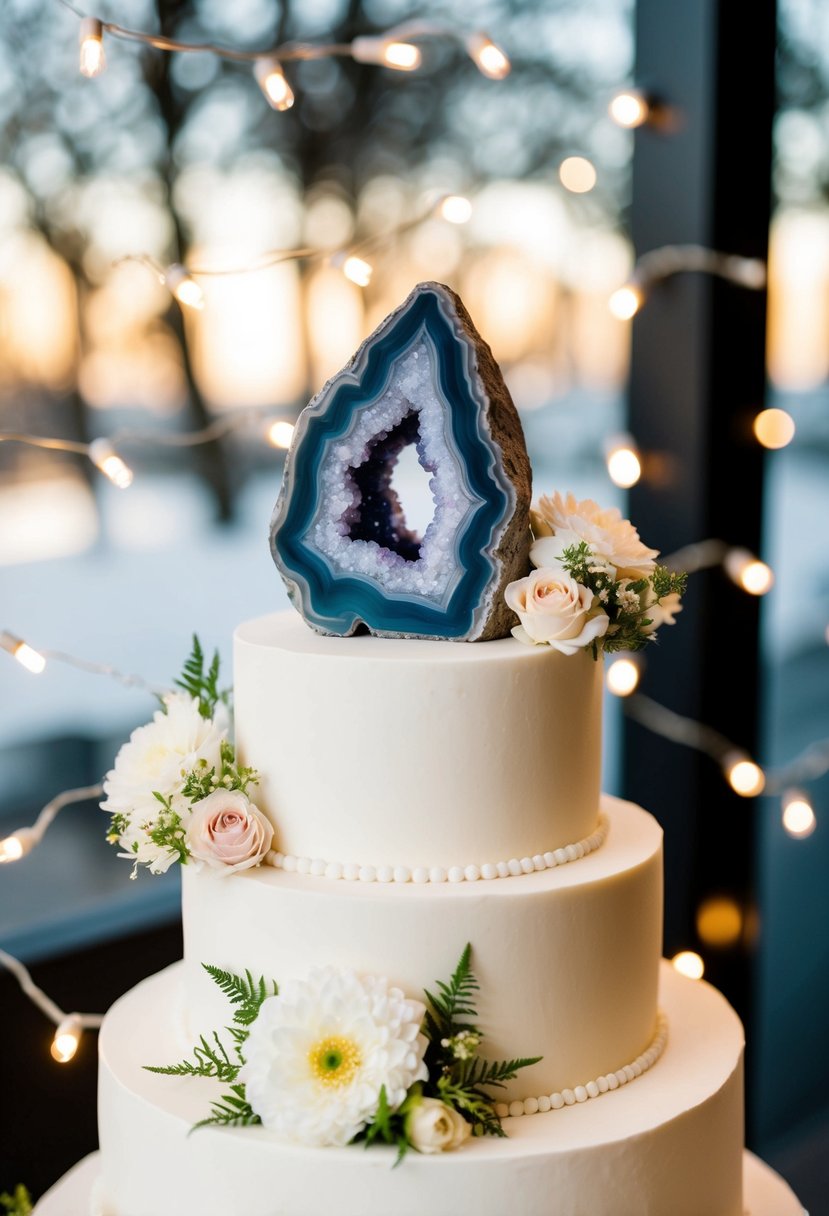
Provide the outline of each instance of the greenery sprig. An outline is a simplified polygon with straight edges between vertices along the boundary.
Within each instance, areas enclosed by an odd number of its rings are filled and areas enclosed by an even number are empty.
[[[563,549],[560,563],[576,582],[591,590],[609,619],[607,631],[601,640],[592,642],[593,657],[597,659],[600,650],[607,653],[623,650],[638,651],[654,640],[654,633],[647,628],[653,624],[653,617],[648,615],[654,607],[670,595],[683,595],[687,581],[687,575],[657,564],[649,576],[637,580],[617,579],[615,569],[596,556],[588,544],[583,541]]]
[[[232,1040],[231,1052],[226,1048],[216,1031],[212,1035],[212,1044],[203,1034],[193,1049],[193,1058],[164,1066],[144,1066],[146,1071],[164,1075],[209,1077],[229,1086],[229,1090],[211,1102],[211,1115],[196,1123],[191,1130],[210,1125],[229,1126],[247,1126],[262,1122],[247,1101],[244,1084],[237,1082],[239,1071],[244,1063],[243,1046],[249,1034],[248,1027],[254,1022],[265,999],[278,993],[277,983],[267,984],[263,977],[255,981],[248,970],[243,977],[204,963],[203,967],[235,1008],[232,1026],[225,1028]]]
[[[15,1188],[13,1195],[6,1192],[0,1193],[0,1206],[7,1216],[29,1216],[33,1211],[33,1205],[29,1191],[23,1184],[18,1184]]]
[[[190,696],[199,701],[199,711],[205,719],[213,718],[218,702],[227,703],[228,692],[219,690],[218,685],[220,662],[218,650],[214,651],[209,667],[205,671],[205,655],[197,634],[193,634],[191,651],[185,663],[181,676],[174,680],[174,684]]]

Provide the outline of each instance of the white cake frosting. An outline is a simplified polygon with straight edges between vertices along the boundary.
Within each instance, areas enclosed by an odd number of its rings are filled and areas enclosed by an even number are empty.
[[[255,765],[262,777],[256,801],[276,825],[274,848],[292,855],[377,866],[436,867],[490,863],[536,855],[582,840],[597,828],[599,809],[602,667],[586,652],[567,657],[550,648],[521,646],[512,639],[475,644],[369,637],[339,638],[316,635],[294,611],[246,622],[235,636],[234,687],[236,744],[242,763]]]
[[[312,1149],[278,1142],[261,1128],[189,1130],[203,1114],[210,1085],[187,1078],[160,1077],[141,1070],[147,1060],[174,1058],[187,1044],[176,1032],[181,994],[181,964],[141,984],[112,1008],[101,1036],[100,1125],[103,1176],[101,1209],[108,1216],[226,1216],[319,1216],[335,1212],[340,1216],[500,1216],[517,1211],[523,1216],[691,1216],[742,1216],[742,1027],[717,991],[664,969],[660,997],[670,1025],[670,1039],[659,1063],[636,1081],[600,1098],[529,1118],[506,1119],[507,1140],[473,1140],[452,1153],[431,1157],[413,1153],[395,1170],[392,1150]]]

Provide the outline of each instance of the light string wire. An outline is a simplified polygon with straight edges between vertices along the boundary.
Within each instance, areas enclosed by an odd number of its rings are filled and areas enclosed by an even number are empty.
[[[714,250],[698,244],[660,246],[637,257],[633,270],[624,284],[611,294],[608,305],[612,314],[622,320],[629,320],[636,315],[647,301],[651,288],[680,273],[700,273],[718,277],[748,290],[761,291],[767,286],[767,264],[761,259]]]
[[[95,1013],[66,1012],[34,982],[30,973],[22,961],[0,948],[0,963],[16,980],[22,992],[56,1027],[51,1049],[53,1058],[61,1063],[66,1063],[74,1057],[83,1031],[101,1028],[104,1015]]]

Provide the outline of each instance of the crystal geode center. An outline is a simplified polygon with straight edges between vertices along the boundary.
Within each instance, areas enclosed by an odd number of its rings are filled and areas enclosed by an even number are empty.
[[[314,629],[344,636],[363,626],[378,634],[455,639],[502,636],[509,631],[509,615],[497,592],[526,565],[530,474],[520,424],[496,364],[456,295],[438,284],[422,284],[361,347],[350,365],[333,378],[299,418],[272,527],[272,552],[294,602]],[[435,513],[421,537],[410,528],[392,481],[399,454],[412,444],[428,477]]]

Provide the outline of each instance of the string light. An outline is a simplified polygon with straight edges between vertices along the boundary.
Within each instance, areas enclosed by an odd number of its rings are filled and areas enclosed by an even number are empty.
[[[612,314],[620,319],[630,319],[643,305],[647,297],[649,288],[676,274],[691,272],[710,274],[750,290],[764,290],[767,279],[767,268],[763,260],[715,251],[701,245],[677,245],[660,247],[642,255],[637,261],[632,274],[626,283],[610,295],[608,305]]]
[[[94,78],[102,73],[106,65],[105,51],[103,44],[103,25],[101,21],[93,17],[84,17],[81,22],[79,32],[79,69],[82,75],[88,78]]]
[[[795,839],[804,839],[813,833],[817,825],[815,813],[809,798],[803,791],[789,789],[783,796],[782,824],[786,832]]]
[[[638,89],[632,88],[619,91],[611,100],[608,109],[611,118],[618,126],[628,129],[638,128],[648,122],[651,111],[651,102],[645,93]]]
[[[705,968],[702,957],[694,951],[686,950],[678,953],[672,958],[671,962],[676,971],[690,979],[699,980],[703,977]]]
[[[608,474],[613,483],[621,488],[630,488],[640,480],[642,469],[641,460],[636,443],[628,433],[610,437],[605,446],[605,455]]]
[[[788,445],[794,437],[796,429],[793,418],[784,410],[777,408],[769,408],[758,413],[753,422],[753,431],[759,443],[767,449],[775,450],[780,449]]]
[[[172,263],[163,273],[161,277],[164,284],[175,298],[186,307],[202,311],[205,302],[203,290],[195,280],[185,266],[179,263]]]
[[[106,475],[109,480],[119,489],[127,489],[133,482],[133,472],[117,452],[109,439],[102,437],[92,441],[89,446],[88,455],[91,462]]]
[[[482,74],[491,79],[502,80],[508,75],[511,69],[510,61],[502,50],[485,34],[481,32],[474,32],[466,37],[466,48],[472,60],[478,67]]]
[[[743,797],[750,798],[758,796],[763,792],[766,782],[765,775],[761,767],[745,754],[738,751],[733,751],[728,753],[723,757],[722,768],[728,782],[734,792]]]
[[[401,71],[413,71],[420,67],[422,60],[421,51],[411,43],[395,40],[389,40],[388,36],[384,37],[370,36],[363,36],[354,39],[351,44],[351,53],[356,62],[385,66]]]
[[[578,194],[590,192],[595,186],[597,179],[597,174],[594,165],[586,158],[579,156],[566,157],[561,163],[558,172],[561,183],[569,192]]]
[[[443,198],[438,205],[440,214],[445,220],[453,224],[460,225],[467,223],[471,217],[473,208],[470,200],[465,197],[456,195],[450,195]]]
[[[56,1027],[51,1046],[51,1055],[58,1063],[67,1063],[75,1056],[83,1030],[100,1028],[104,1017],[98,1014],[66,1013],[41,989],[35,984],[27,968],[15,957],[0,948],[0,962],[15,978],[24,994]]]
[[[373,271],[372,265],[364,259],[353,254],[349,255],[341,251],[330,259],[331,265],[341,269],[345,277],[358,286],[365,287],[370,283]]]
[[[295,96],[285,76],[281,63],[276,57],[271,56],[257,61],[254,66],[254,76],[270,106],[281,113],[294,106]]]
[[[774,576],[771,568],[746,549],[740,548],[731,548],[726,554],[722,564],[730,579],[748,593],[755,596],[766,595],[771,589],[774,582]]]
[[[606,686],[613,695],[620,697],[630,696],[638,686],[640,679],[640,671],[639,664],[631,658],[624,657],[615,659],[608,665],[605,675]]]
[[[16,829],[11,835],[0,841],[0,863],[6,864],[16,862],[29,853],[40,843],[59,812],[67,806],[98,798],[103,794],[103,787],[100,783],[90,786],[63,791],[44,806],[33,825]]]
[[[743,931],[743,915],[739,904],[730,896],[719,895],[710,897],[701,903],[697,911],[696,926],[699,937],[706,945],[716,948],[731,948],[739,942]]]
[[[1,631],[0,636],[0,647],[12,655],[20,665],[33,674],[41,674],[46,667],[46,660],[44,656],[24,641],[8,631]]]
[[[644,294],[636,284],[629,283],[615,290],[608,301],[609,308],[613,316],[624,321],[632,319],[640,309],[644,301]]]
[[[293,424],[283,420],[280,420],[273,423],[268,430],[268,439],[271,445],[277,448],[286,449],[290,447],[295,429]]]

